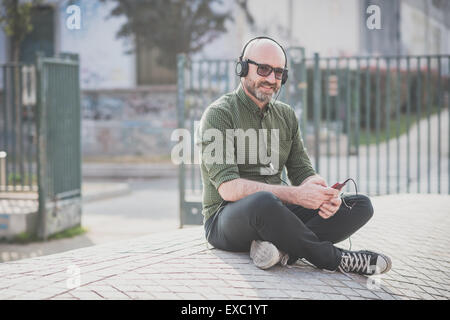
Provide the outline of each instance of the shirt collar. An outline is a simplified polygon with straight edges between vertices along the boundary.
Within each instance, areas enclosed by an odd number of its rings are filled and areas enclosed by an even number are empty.
[[[271,100],[266,106],[261,110],[259,106],[247,95],[242,86],[242,84],[239,84],[238,88],[236,89],[236,93],[239,98],[246,107],[252,112],[259,114],[267,112],[272,108],[273,108],[273,104]]]

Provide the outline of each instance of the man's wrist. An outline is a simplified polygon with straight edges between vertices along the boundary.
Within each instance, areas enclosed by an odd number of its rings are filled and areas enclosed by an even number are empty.
[[[274,188],[272,192],[273,193],[281,200],[286,203],[295,204],[298,200],[298,192],[296,189],[299,187],[289,186],[273,186]]]

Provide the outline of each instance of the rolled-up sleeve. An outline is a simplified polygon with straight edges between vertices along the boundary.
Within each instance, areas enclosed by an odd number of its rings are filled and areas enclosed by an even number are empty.
[[[234,144],[234,128],[231,115],[225,108],[218,106],[210,106],[203,114],[196,132],[195,141],[200,153],[201,165],[205,167],[208,175],[209,179],[216,189],[224,182],[240,178],[239,171],[236,160]]]

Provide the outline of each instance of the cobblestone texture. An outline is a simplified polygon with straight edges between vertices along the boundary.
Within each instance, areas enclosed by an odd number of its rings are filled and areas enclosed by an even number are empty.
[[[155,234],[134,239],[79,249],[57,254],[9,262],[0,264],[0,299],[340,299],[431,299],[446,300],[450,298],[450,257],[449,253],[450,197],[434,195],[399,195],[372,198],[375,210],[374,218],[351,238],[352,249],[366,249],[383,252],[392,258],[393,268],[389,273],[379,276],[365,277],[352,274],[332,273],[323,271],[301,262],[290,268],[277,266],[267,270],[260,270],[254,266],[247,253],[231,253],[206,247],[202,227],[191,227],[162,234]],[[349,242],[345,241],[337,245],[348,249]]]

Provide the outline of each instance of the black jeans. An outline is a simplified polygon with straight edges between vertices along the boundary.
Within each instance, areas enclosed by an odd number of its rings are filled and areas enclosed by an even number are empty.
[[[325,219],[319,216],[318,211],[291,204],[285,204],[277,197],[269,192],[261,191],[234,202],[228,202],[214,215],[205,222],[205,234],[209,243],[219,249],[238,252],[249,251],[252,240],[262,240],[271,242],[280,250],[289,254],[289,264],[293,263],[299,258],[304,258],[317,267],[323,269],[336,270],[340,263],[342,251],[333,244],[345,240],[368,222],[373,215],[373,209],[370,199],[364,195],[351,195],[343,196],[344,202],[353,209],[350,211],[343,203],[337,212],[331,218]]]

